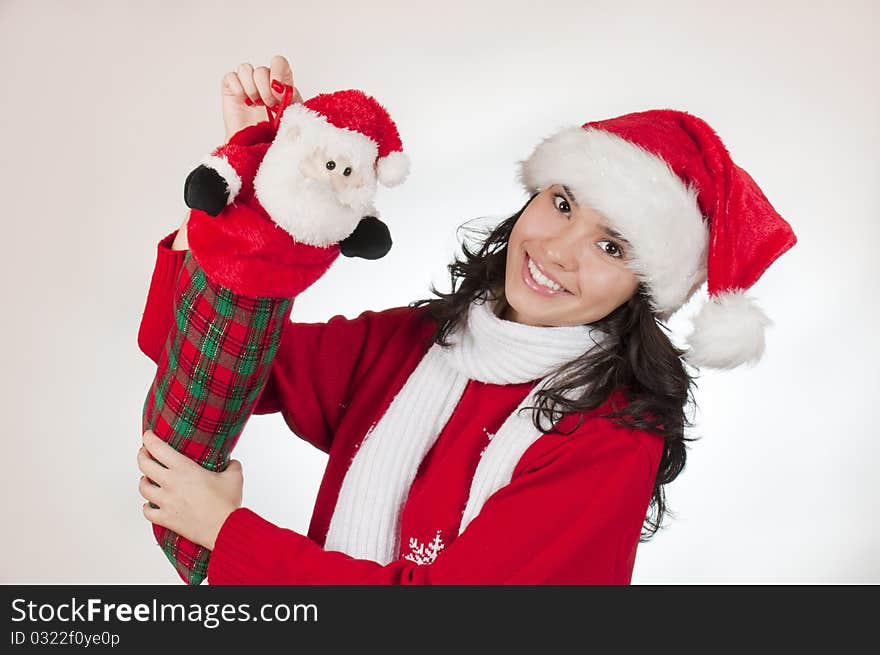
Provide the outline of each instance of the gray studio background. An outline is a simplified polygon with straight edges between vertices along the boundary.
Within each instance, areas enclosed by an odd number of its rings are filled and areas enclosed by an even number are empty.
[[[135,342],[158,240],[179,225],[185,213],[181,187],[193,163],[224,140],[218,89],[222,75],[244,61],[265,66],[276,52],[289,57],[303,97],[343,88],[362,88],[390,108],[413,164],[410,180],[396,189],[379,188],[378,207],[396,239],[390,254],[378,262],[339,259],[321,280],[295,301],[294,320],[315,321],[399,305],[429,295],[430,282],[448,290],[446,266],[456,249],[456,227],[473,218],[506,218],[527,199],[514,180],[515,165],[541,138],[563,126],[650,108],[682,108],[706,119],[795,230],[800,242],[769,269],[752,291],[774,322],[761,366],[724,373],[704,371],[698,383],[697,442],[691,447],[685,472],[666,491],[675,516],[652,542],[640,545],[633,583],[880,583],[880,529],[874,517],[878,501],[877,365],[880,105],[876,2],[530,2],[514,0],[435,3],[391,2],[42,2],[0,1],[0,55],[4,64],[0,108],[0,186],[3,192],[2,422],[0,583],[180,583],[142,515],[136,462],[143,400],[156,369]],[[279,525],[305,532],[326,456],[296,438],[278,415],[253,418],[233,455],[245,465],[244,504]],[[671,326],[686,331],[693,304],[681,310]]]

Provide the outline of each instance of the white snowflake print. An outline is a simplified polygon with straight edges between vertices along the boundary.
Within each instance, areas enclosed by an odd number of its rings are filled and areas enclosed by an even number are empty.
[[[488,439],[488,443],[481,449],[480,454],[481,458],[486,451],[495,435],[494,433],[490,433],[484,426],[483,430],[486,435]]]
[[[404,556],[404,559],[412,561],[419,565],[424,565],[431,564],[436,558],[440,551],[444,550],[445,546],[441,537],[441,531],[437,530],[435,537],[430,543],[425,544],[414,538],[409,538],[409,546],[410,552]]]

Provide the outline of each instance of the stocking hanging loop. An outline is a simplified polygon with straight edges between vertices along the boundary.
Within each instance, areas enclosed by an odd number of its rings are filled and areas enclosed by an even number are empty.
[[[282,98],[275,107],[264,106],[267,112],[268,119],[272,126],[273,130],[277,131],[282,116],[284,111],[291,103],[293,95],[293,87],[290,85],[273,82],[273,89],[280,92],[283,87]]]

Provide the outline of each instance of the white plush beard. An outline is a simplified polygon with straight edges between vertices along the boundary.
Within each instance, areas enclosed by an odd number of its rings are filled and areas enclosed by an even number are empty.
[[[369,205],[346,191],[337,194],[327,182],[306,177],[299,171],[299,163],[313,151],[308,144],[303,145],[298,141],[293,142],[277,140],[269,147],[254,180],[255,195],[271,219],[301,243],[322,247],[338,243],[353,232]]]

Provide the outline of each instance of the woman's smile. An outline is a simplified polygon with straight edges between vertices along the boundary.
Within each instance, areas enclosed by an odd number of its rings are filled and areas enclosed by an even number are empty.
[[[537,263],[529,257],[528,253],[524,252],[524,257],[522,271],[522,278],[525,284],[531,289],[537,293],[546,296],[574,295],[564,288],[551,278],[543,273]]]

